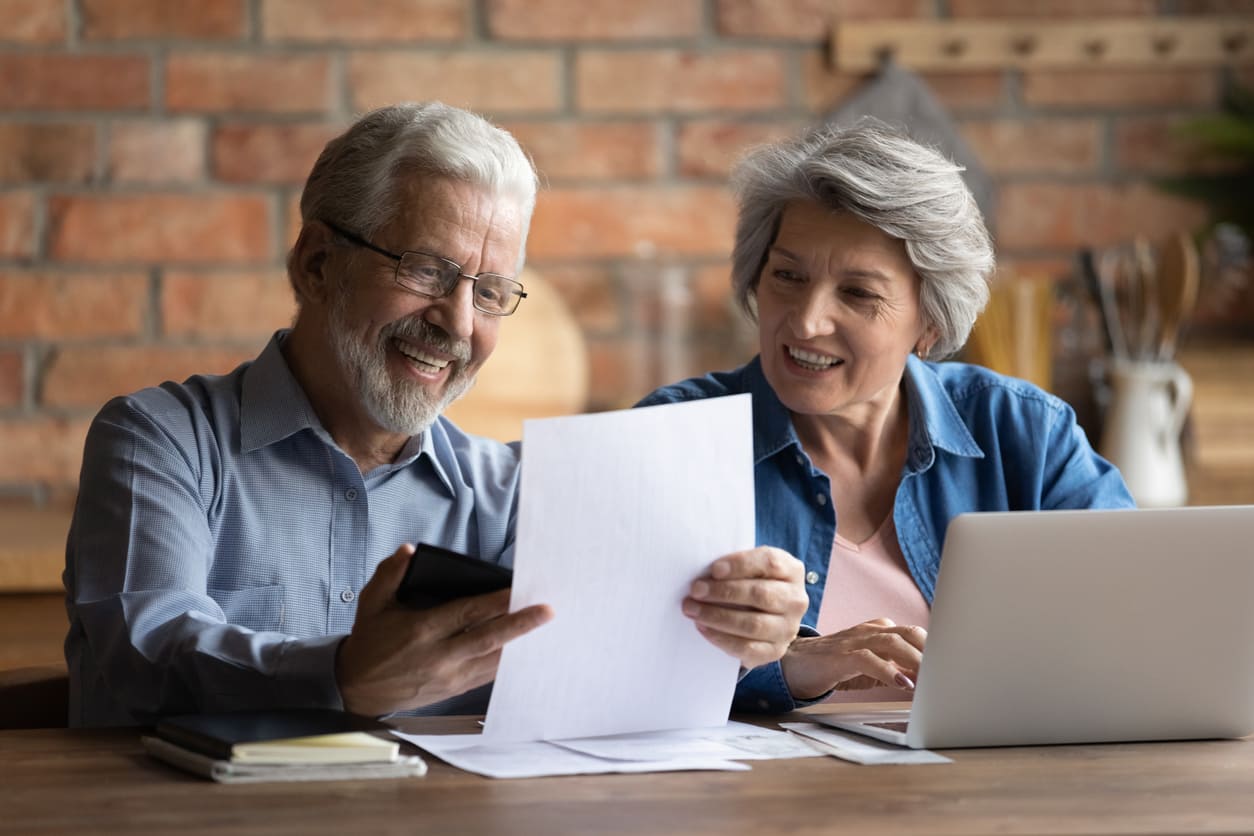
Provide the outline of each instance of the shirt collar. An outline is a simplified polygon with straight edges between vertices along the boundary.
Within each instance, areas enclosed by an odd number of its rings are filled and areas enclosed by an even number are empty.
[[[754,418],[754,426],[759,429],[754,438],[754,459],[756,464],[792,445],[800,446],[789,411],[782,403],[767,380],[762,370],[760,356],[756,356],[744,369],[747,391],[751,393]]]
[[[305,393],[291,371],[281,350],[290,335],[290,328],[276,332],[261,354],[244,373],[241,400],[241,446],[243,452],[250,452],[275,443],[307,428],[327,445],[339,451],[338,446],[320,422]],[[454,489],[436,448],[438,418],[432,430],[410,438],[395,461],[371,471],[365,478],[377,478],[409,465],[425,455],[437,477],[451,496]],[[438,428],[438,434],[444,438],[443,428]]]
[[[240,407],[242,452],[250,452],[282,440],[306,428],[316,429],[323,437],[327,436],[304,392],[292,374],[282,353],[282,347],[291,332],[288,328],[275,333],[261,354],[244,373]]]
[[[911,355],[907,360],[904,376],[907,402],[910,413],[910,432],[907,467],[916,471],[927,470],[934,461],[936,448],[961,456],[982,458],[984,453],[970,433],[933,368],[928,363]],[[790,414],[767,381],[762,370],[760,356],[756,356],[745,368],[746,387],[753,397],[754,424],[761,430],[755,434],[755,464],[792,445],[800,446]]]
[[[971,434],[931,363],[910,355],[907,360],[904,376],[907,401],[910,412],[910,435],[906,467],[916,472],[928,469],[935,460],[935,448],[955,455],[983,459],[984,453]]]

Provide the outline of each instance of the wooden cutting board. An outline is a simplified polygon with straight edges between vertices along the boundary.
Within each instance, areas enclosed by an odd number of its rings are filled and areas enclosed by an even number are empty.
[[[534,271],[527,269],[520,276],[528,295],[516,313],[502,320],[497,346],[480,371],[475,387],[445,414],[467,432],[507,441],[521,438],[523,419],[580,413],[586,408],[588,392],[588,358],[584,337],[570,310],[555,288]]]

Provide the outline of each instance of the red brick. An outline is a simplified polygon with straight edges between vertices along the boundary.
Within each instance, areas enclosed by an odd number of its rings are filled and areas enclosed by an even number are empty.
[[[290,326],[296,309],[293,293],[285,271],[276,269],[244,272],[167,272],[162,284],[161,311],[164,332],[167,336],[228,339],[251,338],[262,341],[277,329]]]
[[[561,294],[584,332],[593,335],[604,335],[622,330],[624,309],[615,272],[603,264],[593,263],[565,264],[558,265],[528,265],[528,270],[535,270]]]
[[[349,60],[349,83],[354,110],[365,110],[398,101],[439,99],[450,104],[478,111],[502,112],[555,111],[561,104],[561,58],[553,52],[496,49],[419,53],[373,51],[353,54]]]
[[[506,122],[501,125],[511,132],[534,161],[542,177],[548,182],[583,179],[602,180],[612,179],[627,180],[656,178],[661,172],[661,152],[658,129],[651,123],[642,121],[560,122],[537,121],[533,122]]]
[[[954,18],[980,18],[984,19],[1015,18],[1050,19],[1082,17],[1086,18],[1152,16],[1156,14],[1158,3],[1154,0],[1035,0],[1029,3],[1015,3],[1004,0],[948,0],[949,15]]]
[[[261,261],[272,257],[269,201],[257,196],[233,194],[120,194],[100,195],[54,196],[49,205],[49,236],[51,257],[62,260],[100,263],[121,262],[165,262],[185,263],[230,261]]]
[[[1007,256],[998,258],[995,281],[1007,280],[1005,281],[1041,278],[1059,282],[1064,282],[1075,277],[1076,263],[1074,258],[1069,254],[1063,257]]]
[[[194,374],[218,374],[228,372],[245,360],[253,358],[264,344],[263,340],[250,347],[171,346],[167,345],[69,347],[56,352],[45,374],[42,400],[45,406],[61,408],[96,408],[112,397],[156,385],[168,380],[181,381]]]
[[[4,110],[112,110],[145,108],[149,105],[150,65],[147,58],[136,55],[114,54],[52,54],[10,53],[0,55],[0,108]]]
[[[326,143],[340,132],[340,126],[322,123],[286,124],[252,124],[234,123],[219,126],[214,132],[212,142],[212,168],[215,179],[225,182],[303,184]]]
[[[961,132],[988,171],[997,174],[1035,173],[1040,174],[1071,174],[1091,172],[1097,168],[1101,157],[1102,124],[1095,119],[996,119],[967,121],[961,124]]]
[[[91,124],[65,123],[0,123],[0,182],[49,182],[68,183],[85,182],[91,179],[94,171],[96,152],[95,129]]]
[[[39,44],[54,44],[66,41],[68,29],[65,4],[48,0],[0,0],[0,43]]]
[[[732,196],[725,187],[634,187],[553,189],[540,194],[528,244],[528,255],[538,260],[546,258],[633,257],[651,258],[660,255],[726,255],[730,250],[734,219]]]
[[[46,482],[67,485],[76,483],[80,473],[83,445],[90,421],[84,418],[76,419],[37,417],[0,420],[0,462],[4,462],[3,479],[8,482]]]
[[[289,197],[284,203],[284,224],[283,255],[285,256],[296,241],[301,230],[302,225],[300,211],[300,191],[293,190]]]
[[[786,102],[786,87],[782,53],[770,50],[722,50],[715,52],[684,51],[672,49],[643,49],[626,51],[588,50],[577,55],[575,71],[577,107],[586,112],[622,112],[643,113],[715,110],[756,110],[777,108]]]
[[[556,40],[625,40],[676,37],[691,37],[699,34],[701,22],[701,0],[635,0],[625,3],[620,0],[487,0],[487,24],[492,36],[497,39]]]
[[[589,340],[589,411],[629,408],[651,390],[650,382],[653,376],[651,370],[647,368],[649,347],[643,337],[629,338],[594,338]]]
[[[204,155],[206,128],[199,120],[174,118],[164,121],[115,122],[110,128],[109,159],[109,179],[116,182],[151,183],[177,183],[202,181],[205,177]]]
[[[358,0],[263,0],[261,11],[262,37],[268,41],[301,42],[386,42],[447,41],[464,37],[466,28],[465,4],[459,0],[374,0],[366,7]]]
[[[801,128],[801,123],[792,121],[746,122],[723,119],[689,121],[680,127],[678,138],[679,173],[687,177],[706,177],[725,178],[736,160],[752,147],[778,141],[792,135]]]
[[[697,330],[704,333],[733,331],[743,327],[744,316],[734,298],[730,277],[731,269],[730,260],[718,264],[695,268],[689,284],[692,300],[693,321]]]
[[[22,403],[25,383],[24,366],[24,358],[22,352],[11,350],[0,350],[0,409],[18,406]]]
[[[931,17],[933,4],[928,0],[718,0],[716,8],[717,30],[723,35],[765,38],[781,38],[826,43],[833,22],[854,20]]]
[[[197,51],[172,54],[167,60],[165,103],[171,110],[184,112],[241,111],[284,113],[318,113],[327,109],[330,99],[330,59],[321,55],[251,54]]]
[[[30,192],[0,192],[0,257],[11,258],[24,258],[32,256],[35,250],[35,237],[34,226],[36,206],[35,195]]]
[[[1184,127],[1195,117],[1175,116],[1139,116],[1122,118],[1116,121],[1114,133],[1114,159],[1118,170],[1146,174],[1179,174],[1189,172],[1210,172],[1223,170],[1231,164],[1207,154],[1204,148],[1191,139]]]
[[[53,340],[138,335],[143,326],[148,284],[147,277],[140,273],[81,274],[41,270],[27,271],[0,269],[0,339],[40,339]]]
[[[1206,211],[1197,204],[1167,195],[1163,191],[1142,183],[1120,186],[1081,184],[1010,183],[1003,186],[999,194],[998,229],[999,246],[1009,249],[1073,249],[1088,245],[1102,246],[1122,242],[1138,234],[1161,238],[1179,229],[1195,229],[1205,221]]]
[[[239,38],[247,34],[247,15],[246,0],[113,0],[81,0],[82,36],[86,40],[153,39],[216,39]]]
[[[1131,69],[1033,71],[1025,72],[1023,80],[1023,100],[1033,107],[1058,106],[1108,107],[1114,109],[1135,108],[1149,106],[1211,106],[1217,102],[1219,93],[1218,76],[1212,70],[1197,68],[1172,68],[1164,69],[1135,70]]]

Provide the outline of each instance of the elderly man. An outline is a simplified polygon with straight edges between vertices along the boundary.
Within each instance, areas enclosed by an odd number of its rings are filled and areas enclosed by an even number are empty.
[[[438,104],[388,106],[368,114],[326,147],[310,174],[301,201],[302,229],[287,262],[299,309],[293,328],[277,333],[259,357],[224,376],[197,376],[112,400],[98,415],[88,436],[65,574],[70,627],[65,648],[71,677],[71,725],[131,724],[174,712],[321,706],[363,713],[481,711],[504,643],[544,624],[552,614],[544,605],[508,613],[508,591],[472,597],[420,612],[397,605],[394,595],[416,542],[425,541],[500,563],[511,563],[519,461],[516,448],[466,435],[440,413],[468,389],[496,344],[501,317],[513,314],[526,293],[517,280],[536,192],[537,174],[512,137],[472,113]],[[798,563],[773,550],[757,549],[716,559],[684,606],[704,635],[750,667],[778,659],[794,636],[805,604]]]

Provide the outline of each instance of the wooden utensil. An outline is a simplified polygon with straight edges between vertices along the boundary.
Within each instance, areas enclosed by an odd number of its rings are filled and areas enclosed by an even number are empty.
[[[1197,249],[1191,237],[1184,231],[1171,236],[1160,249],[1156,285],[1159,316],[1158,342],[1156,356],[1159,361],[1172,360],[1181,329],[1196,307],[1199,285],[1199,261]]]

